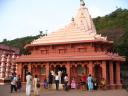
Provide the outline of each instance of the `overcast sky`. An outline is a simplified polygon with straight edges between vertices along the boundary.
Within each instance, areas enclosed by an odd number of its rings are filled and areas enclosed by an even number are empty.
[[[49,33],[58,29],[59,28],[61,28],[69,23],[72,17],[76,15],[77,12],[80,5],[80,0],[0,0],[0,41],[1,41],[6,38],[7,40],[11,40],[13,39],[22,37],[27,36],[31,36],[39,34],[39,30],[43,30],[45,34],[45,30],[48,30],[48,34]],[[118,8],[124,8],[128,9],[128,0],[84,0],[85,2],[86,7],[88,8],[90,13],[92,17],[102,16],[106,15],[110,13]]]

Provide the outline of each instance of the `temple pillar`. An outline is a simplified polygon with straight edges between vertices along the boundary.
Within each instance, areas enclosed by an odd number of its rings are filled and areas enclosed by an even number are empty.
[[[89,71],[89,75],[90,73],[93,77],[93,62],[91,61],[90,60],[88,66],[87,64]]]
[[[29,63],[28,66],[28,72],[31,72],[32,74],[32,70],[31,63]]]
[[[5,63],[3,62],[1,62],[1,67],[0,74],[0,78],[4,78],[5,74],[5,70],[4,66],[5,68]]]
[[[110,87],[112,90],[115,86],[114,85],[114,75],[113,66],[113,62],[111,60],[109,63],[109,70],[110,82]]]
[[[121,80],[120,73],[120,62],[116,62],[116,82],[117,88],[122,88]]]
[[[71,73],[70,75],[70,62],[67,62],[66,66],[67,74],[69,78],[69,84],[71,79],[70,77]]]
[[[16,73],[16,67],[15,60],[16,58],[15,53],[13,53],[12,58],[11,71],[11,73]]]
[[[49,64],[50,63],[46,63],[45,67],[46,65],[45,69],[46,67],[46,77],[50,76],[49,75],[49,70],[50,72],[49,67],[50,69]]]
[[[0,78],[5,78],[5,70],[6,72],[5,68],[6,64],[5,52],[4,52],[1,57],[1,61],[0,72]]]
[[[0,69],[0,85],[4,85],[2,84],[7,83],[7,80],[5,78],[7,74],[6,73],[6,61],[7,63],[6,59],[6,55],[4,51],[3,54],[1,56]]]
[[[15,71],[17,75],[18,73],[18,65],[15,61]]]
[[[6,79],[9,79],[9,74],[10,76],[9,72],[10,74],[10,58],[11,58],[9,54],[7,57],[7,59],[6,70],[6,74],[5,75]]]
[[[75,67],[75,64],[72,64],[71,67],[71,71],[70,69],[71,73],[70,76],[71,74],[71,78],[73,78],[77,81],[78,76],[77,69],[77,64]]]
[[[107,80],[107,76],[106,69],[106,61],[102,61],[101,67],[102,69],[102,79],[103,77],[106,81]]]
[[[22,76],[22,81],[25,82],[26,81],[25,78],[25,65],[23,63],[23,69],[21,70],[23,70],[22,74],[21,78]]]
[[[22,72],[23,68],[22,67],[22,63],[18,63],[20,64],[17,64],[17,68],[16,72],[17,70],[17,75],[18,75],[22,76]]]

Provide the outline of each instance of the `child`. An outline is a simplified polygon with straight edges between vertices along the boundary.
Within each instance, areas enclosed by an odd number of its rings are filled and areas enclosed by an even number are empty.
[[[74,78],[73,78],[71,82],[71,87],[72,89],[76,89],[76,82]]]
[[[48,83],[46,78],[45,77],[43,84],[44,88],[47,89],[48,87]]]

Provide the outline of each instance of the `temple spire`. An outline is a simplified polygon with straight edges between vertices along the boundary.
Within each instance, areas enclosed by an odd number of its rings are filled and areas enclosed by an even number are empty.
[[[80,0],[80,5],[83,6],[85,5],[85,2],[82,0]]]

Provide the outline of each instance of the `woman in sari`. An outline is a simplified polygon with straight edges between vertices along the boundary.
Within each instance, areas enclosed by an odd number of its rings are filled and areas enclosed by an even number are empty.
[[[90,74],[87,79],[88,87],[89,92],[90,91],[93,90],[93,79],[91,75],[92,74]]]

